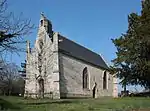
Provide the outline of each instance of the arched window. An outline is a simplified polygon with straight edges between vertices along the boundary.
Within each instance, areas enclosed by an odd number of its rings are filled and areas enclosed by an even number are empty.
[[[44,42],[43,44],[43,40],[39,40],[39,46],[42,51],[43,46]]]
[[[42,23],[40,23],[42,27],[43,25],[43,20],[39,21]]]
[[[107,76],[106,71],[104,71],[103,80],[103,89],[107,89]]]
[[[83,70],[83,87],[84,89],[88,88],[88,73],[87,68],[86,66]]]

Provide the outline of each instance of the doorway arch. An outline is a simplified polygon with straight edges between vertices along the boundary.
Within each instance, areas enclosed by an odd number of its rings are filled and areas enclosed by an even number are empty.
[[[40,98],[44,98],[44,79],[43,78],[39,78],[38,80],[39,88],[39,96]]]

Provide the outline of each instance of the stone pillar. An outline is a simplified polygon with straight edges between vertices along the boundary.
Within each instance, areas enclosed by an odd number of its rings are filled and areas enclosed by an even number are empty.
[[[30,52],[30,43],[27,39],[26,44],[26,61],[27,63],[30,55],[31,50]]]
[[[116,75],[113,75],[113,97],[116,98],[118,97],[118,87],[117,84],[118,86],[117,79]]]
[[[56,32],[53,37],[53,45],[54,43],[53,48],[53,77],[52,75],[53,79],[52,78],[53,81],[53,98],[56,99],[60,99],[60,95],[59,80],[59,63],[58,48],[58,33]]]

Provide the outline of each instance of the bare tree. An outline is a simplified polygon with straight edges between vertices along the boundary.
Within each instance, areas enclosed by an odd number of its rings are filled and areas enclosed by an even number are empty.
[[[22,88],[21,84],[16,83],[18,82],[21,83],[20,78],[19,71],[18,73],[19,68],[16,64],[12,63],[6,63],[5,61],[1,61],[0,64],[1,69],[0,72],[0,90],[2,94],[5,94],[10,95],[14,93],[14,91],[17,92],[16,89],[20,90],[21,89],[17,86],[21,86]]]
[[[15,17],[14,13],[8,11],[8,7],[7,0],[0,0],[0,52],[7,51],[5,50],[12,52],[22,51],[21,50],[21,48],[17,45],[24,43],[25,39],[24,41],[24,36],[29,34],[31,33],[31,29],[33,29],[35,25],[31,24],[31,20],[30,19],[26,19],[22,18],[22,14],[20,14],[20,16]]]
[[[3,69],[5,66],[5,62],[2,60],[0,60],[0,92],[1,94],[5,94],[4,88],[5,90],[6,87],[5,80],[5,76],[4,78],[5,74],[3,73]]]

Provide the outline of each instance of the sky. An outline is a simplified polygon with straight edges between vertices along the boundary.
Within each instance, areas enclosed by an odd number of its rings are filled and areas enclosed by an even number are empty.
[[[111,60],[115,58],[116,54],[115,56],[116,49],[113,44],[111,40],[112,38],[116,38],[118,37],[123,33],[125,33],[128,27],[128,20],[127,18],[129,14],[133,12],[138,13],[140,14],[141,6],[141,0],[11,0],[13,1],[9,0],[8,1],[9,10],[15,12],[16,16],[23,12],[23,18],[30,18],[32,23],[36,25],[38,27],[40,17],[40,13],[43,12],[46,17],[52,22],[53,26],[53,30],[82,45],[101,55],[107,63],[108,65],[112,64]],[[10,60],[12,62],[14,62],[19,65],[25,60],[25,53],[21,53],[19,57],[15,54],[11,55]],[[31,46],[33,46],[36,38],[37,36],[37,29],[33,29],[31,34],[26,37],[26,39],[31,41]]]

